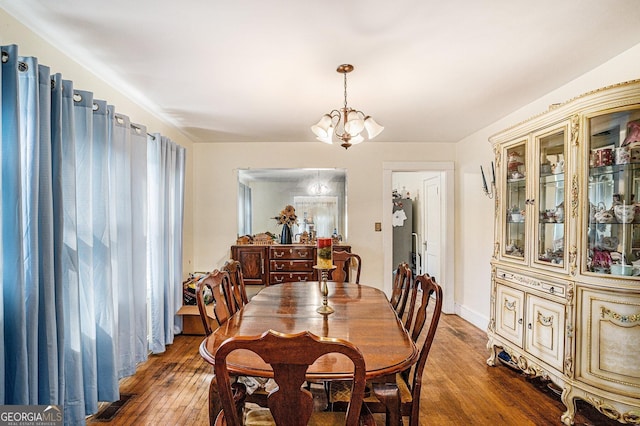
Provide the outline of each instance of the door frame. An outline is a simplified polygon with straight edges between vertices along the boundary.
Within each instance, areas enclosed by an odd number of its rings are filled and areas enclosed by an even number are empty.
[[[391,294],[393,267],[392,222],[392,210],[389,206],[392,192],[392,172],[440,172],[442,195],[441,213],[442,229],[440,265],[441,277],[438,277],[438,282],[443,288],[443,313],[454,313],[455,270],[454,266],[455,240],[454,227],[455,223],[454,196],[454,162],[383,162],[382,208],[383,274],[383,290],[389,295]]]

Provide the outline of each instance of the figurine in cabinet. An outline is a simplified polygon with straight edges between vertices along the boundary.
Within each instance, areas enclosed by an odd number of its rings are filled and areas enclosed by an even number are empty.
[[[516,151],[511,151],[508,155],[507,164],[507,168],[509,173],[511,174],[518,171],[519,166],[523,165],[523,160],[521,155]]]
[[[628,205],[619,204],[613,207],[615,217],[619,223],[627,224],[633,222],[636,212],[636,206],[632,204]]]
[[[593,271],[597,272],[604,273],[608,272],[612,262],[611,256],[609,251],[604,250],[594,249],[593,254],[591,265]]]
[[[640,120],[636,120],[628,123],[627,128],[627,135],[625,139],[621,145],[622,147],[627,146],[631,148],[640,145]]]
[[[552,172],[553,174],[557,174],[564,173],[564,160],[561,160],[551,166]]]
[[[598,208],[594,214],[595,223],[606,224],[614,222],[614,218],[615,218],[614,214],[612,210],[608,210],[604,207],[604,203],[600,203]]]

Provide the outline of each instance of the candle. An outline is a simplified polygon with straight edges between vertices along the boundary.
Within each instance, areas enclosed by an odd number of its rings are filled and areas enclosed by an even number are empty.
[[[318,268],[323,269],[330,269],[333,267],[332,260],[332,238],[317,238],[317,264]]]
[[[492,160],[491,164],[492,172],[492,185],[495,185],[495,175],[494,164]]]
[[[482,178],[483,184],[483,190],[486,192],[488,192],[488,189],[485,177],[482,166],[480,166]]]

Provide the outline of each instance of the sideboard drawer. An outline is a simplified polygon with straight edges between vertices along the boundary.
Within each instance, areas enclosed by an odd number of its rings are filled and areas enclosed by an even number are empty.
[[[314,281],[314,272],[293,272],[273,273],[273,271],[270,275],[270,284],[276,284],[286,282],[299,282]]]
[[[280,272],[313,272],[313,260],[270,260],[270,271],[275,273]]]
[[[269,257],[271,260],[288,259],[309,259],[313,260],[314,254],[314,246],[297,246],[280,246],[270,247],[269,250],[270,250]]]

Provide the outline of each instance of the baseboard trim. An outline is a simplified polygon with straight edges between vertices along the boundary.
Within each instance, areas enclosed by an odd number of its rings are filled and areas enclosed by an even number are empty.
[[[479,313],[464,306],[459,304],[455,304],[455,313],[463,319],[476,327],[481,330],[486,331],[489,323],[489,319],[483,315],[479,314]]]

